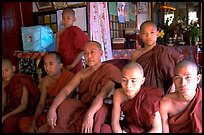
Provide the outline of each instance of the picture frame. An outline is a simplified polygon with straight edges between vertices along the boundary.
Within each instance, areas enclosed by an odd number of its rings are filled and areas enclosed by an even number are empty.
[[[38,9],[38,10],[42,10],[53,9],[54,7],[52,2],[35,2]]]
[[[86,5],[86,2],[67,2],[67,5],[70,6],[82,6]]]

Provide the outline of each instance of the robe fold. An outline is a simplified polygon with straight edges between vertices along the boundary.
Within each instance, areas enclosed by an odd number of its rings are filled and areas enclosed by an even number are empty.
[[[26,110],[20,113],[13,115],[12,115],[5,120],[3,124],[3,132],[8,133],[8,132],[12,133],[16,133],[20,131],[19,130],[18,123],[21,117],[25,116],[29,116],[34,114],[36,108],[39,101],[40,95],[40,91],[37,85],[32,79],[31,77],[27,75],[21,74],[16,73],[11,79],[10,82],[5,88],[6,93],[8,96],[7,102],[5,108],[3,115],[8,113],[12,111],[18,107],[21,103],[21,99],[23,91],[23,86],[25,86],[27,88],[28,92],[28,104]]]
[[[183,55],[180,54],[172,48],[157,44],[153,49],[145,53],[139,57],[136,61],[137,62],[143,67],[144,71],[144,75],[146,78],[144,83],[143,86],[152,86],[159,87],[163,89],[164,89],[164,93],[166,94],[168,90],[173,83],[172,76],[173,76],[174,68],[177,63],[183,59]]]
[[[124,119],[120,121],[120,123],[121,129],[128,133],[141,133],[148,132],[152,127],[153,120],[157,111],[159,111],[159,102],[162,97],[164,94],[162,89],[155,87],[153,87],[148,86],[141,88],[141,89],[138,93],[134,98],[122,103],[121,106],[121,111],[123,111],[124,117]],[[112,133],[111,126],[108,124],[103,124],[101,130],[102,133]]]
[[[44,124],[46,123],[47,112],[52,103],[54,99],[62,88],[68,83],[70,82],[74,75],[72,72],[68,71],[63,71],[65,72],[62,72],[60,76],[56,81],[54,84],[54,85],[48,87],[47,90],[47,98],[45,106],[43,110],[43,113],[42,113],[37,121],[37,126],[38,128]],[[26,132],[27,132],[31,125],[33,120],[34,116],[29,116],[31,117],[23,117],[20,121],[19,125],[20,125],[21,132],[25,133]]]
[[[59,37],[59,52],[62,56],[64,66],[71,65],[77,57],[80,52],[83,51],[84,45],[85,43],[89,41],[89,36],[78,27],[76,26],[71,26],[67,28],[66,29],[66,30],[61,33]],[[72,71],[74,73],[78,72],[79,70],[83,68],[82,60],[74,67],[75,68],[69,71]]]
[[[192,100],[188,106],[183,112],[176,115],[170,118],[169,119],[169,129],[171,133],[202,133],[202,88],[198,86],[196,90],[196,94],[194,98]]]
[[[111,80],[114,82],[120,83],[121,77],[121,73],[119,69],[113,65],[109,63],[103,63],[96,71],[82,81],[79,86],[79,100],[68,98],[62,102],[58,108],[57,117],[58,117],[57,122],[57,124],[55,128],[50,130],[49,132],[54,133],[64,133],[62,132],[69,133],[80,133],[84,116],[95,98],[100,92],[107,82]],[[94,121],[98,121],[97,116],[94,120]],[[98,122],[98,126],[101,126],[100,122]],[[99,120],[103,122],[105,120]]]

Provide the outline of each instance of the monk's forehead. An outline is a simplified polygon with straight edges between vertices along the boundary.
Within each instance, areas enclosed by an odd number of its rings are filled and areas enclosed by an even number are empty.
[[[11,62],[12,61],[7,60],[3,60],[2,63],[2,65],[9,67],[13,66]]]
[[[89,42],[85,44],[84,49],[84,50],[89,49],[100,49],[100,46],[95,42]]]

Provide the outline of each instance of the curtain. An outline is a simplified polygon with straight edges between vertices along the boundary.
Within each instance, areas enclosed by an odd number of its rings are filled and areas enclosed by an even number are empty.
[[[102,59],[102,61],[106,61],[112,59],[112,50],[111,45],[110,32],[109,19],[108,10],[108,6],[107,2],[90,2],[90,34],[91,40],[97,41],[101,44],[103,52],[104,52]]]

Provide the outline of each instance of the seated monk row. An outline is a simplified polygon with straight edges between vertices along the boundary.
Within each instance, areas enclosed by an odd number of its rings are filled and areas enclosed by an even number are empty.
[[[10,60],[6,59],[3,59],[2,62],[2,113],[2,119],[3,133],[16,133],[20,132],[19,127],[18,128],[20,118],[24,116],[32,116],[34,113],[36,108],[39,101],[40,93],[40,91],[38,87],[35,83],[30,76],[22,74],[15,73],[16,67],[12,64]]]
[[[62,67],[63,67],[61,54],[57,52],[48,52],[44,57],[43,62],[44,60],[44,67],[45,71],[47,74],[41,81],[39,86],[41,91],[40,100],[38,104],[37,108],[35,112],[35,115],[21,118],[19,124],[21,132],[25,133],[27,132],[32,133],[36,132],[38,133],[47,132],[47,126],[43,125],[48,122],[46,122],[47,113],[54,99],[59,92],[66,84],[70,82],[74,75],[71,71],[62,71]]]
[[[200,78],[196,64],[191,61],[183,60],[176,65],[174,72],[173,81],[175,85],[176,91],[172,93],[163,96],[161,89],[150,86],[140,87],[144,83],[143,70],[138,63],[130,63],[125,66],[122,71],[122,78],[121,82],[122,88],[116,89],[113,96],[113,103],[112,112],[111,123],[102,125],[101,130],[102,133],[140,133],[149,132],[180,133],[202,133],[202,89],[198,85]],[[124,116],[123,120],[120,120],[120,115],[122,111]],[[105,110],[103,107],[103,111]]]

